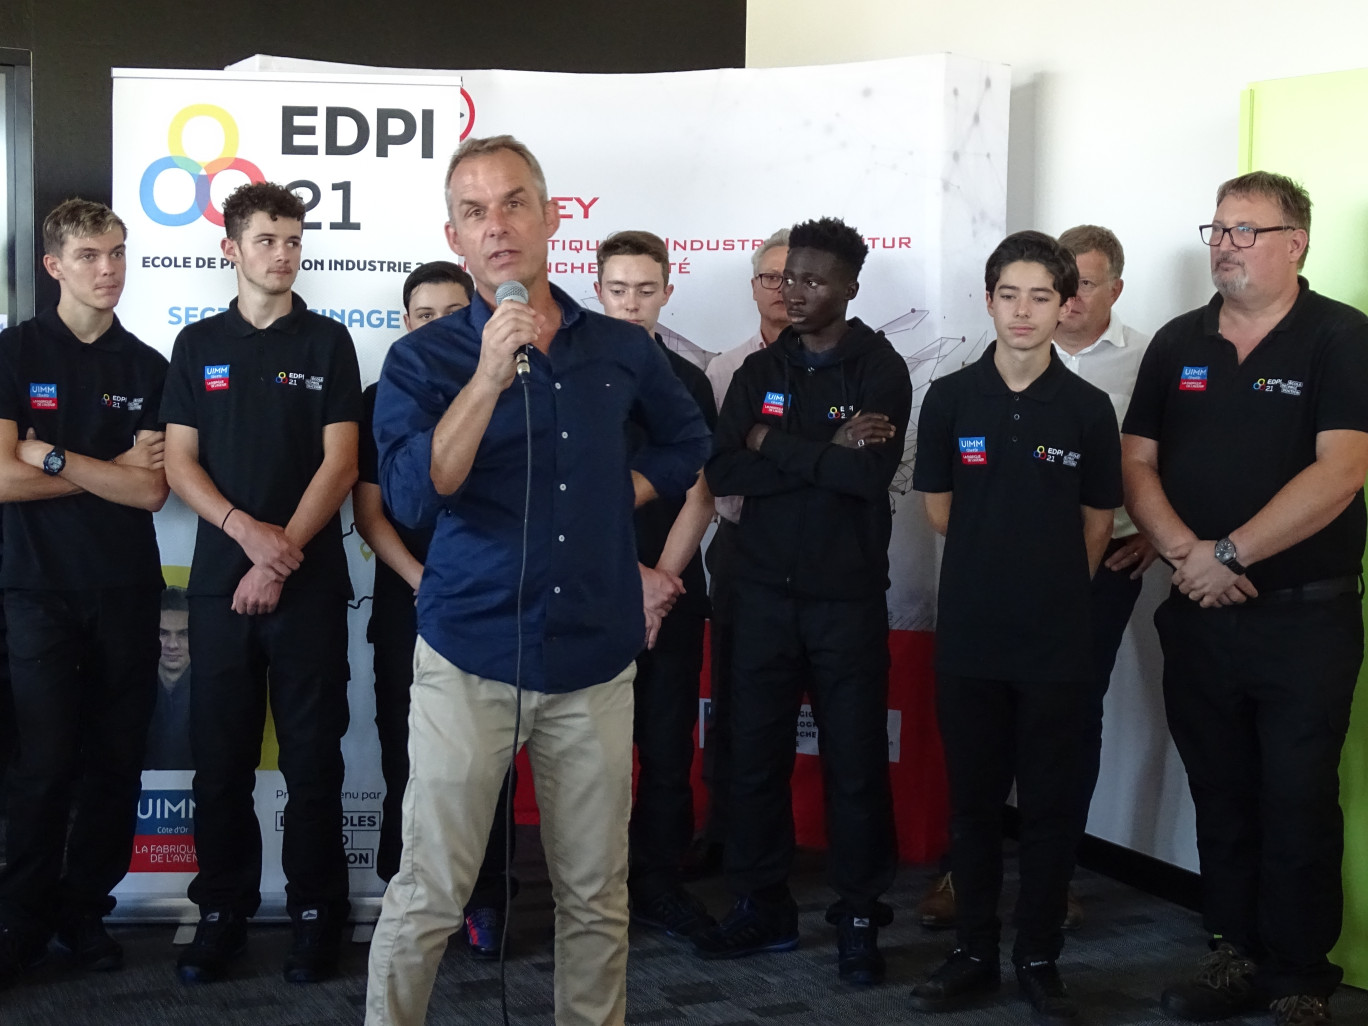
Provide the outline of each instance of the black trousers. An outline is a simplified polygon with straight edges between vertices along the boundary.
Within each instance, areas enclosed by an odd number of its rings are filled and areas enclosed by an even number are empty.
[[[785,899],[795,843],[790,783],[795,759],[796,723],[803,693],[808,690],[819,735],[829,843],[828,882],[841,899],[838,906],[847,913],[865,916],[878,914],[878,899],[892,883],[896,867],[896,840],[892,813],[887,740],[888,651],[885,595],[864,600],[838,601],[797,598],[784,591],[750,582],[736,583],[735,643],[733,667],[731,828],[726,838],[725,868],[733,891],[767,902]]]
[[[704,835],[708,841],[721,844],[725,839],[729,826],[729,803],[731,760],[731,735],[730,712],[735,599],[734,595],[736,550],[738,526],[720,517],[716,530],[704,556],[709,574],[709,591],[711,610],[709,641],[710,696],[708,716],[704,726],[703,778],[708,794],[708,809]]]
[[[144,749],[157,686],[160,586],[79,591],[6,590],[4,598],[19,752],[10,772],[6,864],[0,879],[0,918],[18,929],[46,936],[65,915],[108,913],[116,904],[110,893],[127,872],[135,830]]]
[[[637,751],[639,771],[630,824],[630,889],[635,900],[646,901],[679,885],[680,864],[693,833],[693,797],[691,774],[694,751],[693,729],[697,719],[705,619],[698,613],[677,608],[664,619],[654,648],[638,655],[634,692],[634,741]]]
[[[189,898],[205,911],[227,909],[243,916],[253,916],[260,904],[261,836],[253,799],[268,697],[279,744],[279,764],[289,795],[283,814],[282,864],[286,880],[287,909],[293,916],[311,907],[325,907],[339,917],[348,914],[348,873],[342,829],[343,761],[340,742],[348,724],[347,602],[340,594],[286,589],[272,614],[246,616],[231,612],[229,596],[192,596],[189,600],[190,651],[195,677],[191,700],[191,735],[194,760],[195,839],[200,871],[189,887]]]
[[[1164,689],[1169,726],[1186,769],[1195,806],[1205,928],[1246,950],[1260,962],[1260,975],[1272,998],[1295,994],[1330,995],[1343,974],[1326,959],[1342,928],[1343,819],[1339,803],[1339,765],[1363,650],[1362,607],[1354,594],[1323,601],[1202,609],[1175,591],[1156,612],[1155,620],[1165,656]]]
[[[951,815],[951,861],[954,868],[958,945],[976,957],[997,960],[1001,929],[998,913],[1003,878],[1003,808],[1015,779],[1020,817],[1019,848],[1020,888],[1013,921],[1017,931],[1013,952],[1014,964],[1056,959],[1062,950],[1067,890],[1085,820],[1077,799],[1084,721],[1092,687],[1091,683],[1004,681],[940,674],[937,681],[937,709],[949,780]]]
[[[413,658],[416,634],[409,634],[374,641],[374,659],[376,722],[381,751],[381,766],[386,792],[382,807],[381,833],[377,858],[377,874],[388,882],[398,870],[402,849],[402,809],[410,768],[408,753],[410,690],[413,678]],[[505,897],[507,880],[505,855],[510,863],[516,846],[506,849],[508,818],[509,783],[506,779],[500,794],[483,861],[467,910],[480,907],[501,906]],[[511,781],[516,794],[516,776],[515,772]],[[513,879],[513,892],[517,891],[517,882]]]
[[[1083,727],[1084,739],[1081,770],[1078,778],[1081,812],[1085,826],[1100,770],[1100,757],[1102,742],[1104,702],[1121,642],[1143,585],[1143,579],[1130,580],[1133,568],[1129,567],[1119,572],[1110,570],[1103,565],[1099,567],[1091,586],[1091,627],[1095,674]]]

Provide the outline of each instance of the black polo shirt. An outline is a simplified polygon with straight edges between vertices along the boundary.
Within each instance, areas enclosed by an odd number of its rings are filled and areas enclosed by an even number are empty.
[[[371,643],[413,644],[417,630],[413,590],[401,576],[377,556],[375,560],[375,572],[371,615],[368,625],[367,638]],[[363,413],[359,441],[359,480],[378,486],[378,452],[373,430],[377,383],[366,388],[363,394]],[[386,505],[383,511],[406,549],[421,563],[425,563],[434,528],[409,529],[394,518]]]
[[[686,500],[682,497],[674,500],[658,498],[638,508],[633,515],[638,561],[653,568],[659,560],[673,525]],[[712,388],[704,372],[691,362],[667,347],[658,334],[655,341],[667,358],[671,369],[693,398],[710,431],[716,430],[717,410]],[[686,593],[677,600],[675,608],[690,611],[706,618],[709,612],[706,580],[700,551],[695,551],[684,569],[681,578]],[[633,457],[647,445],[646,431],[632,418],[627,425],[629,455]]]
[[[1368,317],[1354,308],[1314,293],[1300,277],[1301,294],[1283,320],[1239,363],[1235,347],[1218,333],[1222,297],[1217,293],[1208,305],[1175,318],[1157,333],[1142,363],[1123,431],[1158,441],[1160,478],[1168,500],[1184,523],[1203,539],[1220,539],[1249,521],[1289,481],[1315,460],[1316,435],[1322,431],[1344,429],[1368,432]],[[1313,581],[1359,574],[1365,542],[1365,509],[1362,489],[1346,509],[1325,528],[1294,546],[1249,567],[1248,579],[1261,591],[1277,590]]]
[[[15,421],[21,440],[32,427],[40,440],[95,459],[110,460],[129,449],[138,431],[162,429],[158,414],[167,372],[167,359],[124,329],[116,317],[108,330],[93,342],[83,343],[52,309],[0,333],[0,419]],[[4,504],[4,547],[0,587],[31,589],[83,589],[163,583],[152,513],[84,493],[59,498]]]
[[[323,428],[330,423],[361,421],[362,409],[358,364],[350,335],[342,324],[309,311],[297,295],[291,312],[261,330],[242,319],[235,298],[227,311],[184,327],[174,345],[162,409],[163,421],[198,429],[199,463],[228,502],[261,521],[286,526],[323,459]],[[190,595],[231,595],[252,563],[238,545],[216,524],[200,520],[188,590]],[[351,595],[339,517],[336,513],[304,548],[304,562],[287,580],[286,588],[310,587]]]
[[[1090,580],[1081,506],[1110,510],[1122,504],[1119,436],[1114,410],[1106,394],[1067,369],[1052,350],[1048,368],[1022,392],[1011,392],[994,366],[995,342],[975,364],[931,383],[920,414],[913,488],[926,493],[953,492],[940,580],[937,632],[937,667],[943,673],[1003,680],[1083,681],[1094,673],[1090,645]]]

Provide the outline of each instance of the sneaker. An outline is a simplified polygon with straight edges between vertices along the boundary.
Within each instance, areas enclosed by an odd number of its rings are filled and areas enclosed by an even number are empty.
[[[701,902],[682,887],[676,887],[672,890],[665,891],[646,901],[632,901],[631,916],[633,921],[678,939],[688,939],[703,930],[716,925],[715,920],[709,915]]]
[[[94,971],[111,971],[121,969],[123,965],[123,950],[121,945],[110,937],[106,930],[102,917],[92,912],[65,920],[57,929],[55,938],[58,948],[67,953],[72,963],[81,968]]]
[[[284,980],[293,983],[317,983],[336,975],[341,945],[341,935],[344,922],[326,908],[306,908],[292,919],[293,942],[282,968]]]
[[[781,952],[795,949],[799,943],[796,904],[790,899],[779,905],[764,907],[748,896],[738,900],[722,923],[711,926],[692,937],[697,955],[706,959],[729,959],[767,952]]]
[[[1213,1021],[1261,1009],[1265,1002],[1254,983],[1255,964],[1231,944],[1223,941],[1198,962],[1196,971],[1190,979],[1166,988],[1161,997],[1162,1008],[1172,1016],[1195,1022]]]
[[[1273,1013],[1275,1026],[1327,1026],[1332,1022],[1327,998],[1308,995],[1293,995],[1274,1000],[1269,1007]]]
[[[1016,966],[1016,976],[1021,993],[1031,1006],[1036,1018],[1048,1022],[1055,1022],[1075,1019],[1078,1015],[1078,1006],[1068,992],[1053,960],[1043,960]]]
[[[917,913],[921,925],[928,929],[943,929],[954,928],[956,921],[956,898],[951,873],[946,873],[935,879],[917,907]]]
[[[506,929],[506,917],[503,908],[498,906],[473,906],[465,911],[464,928],[470,957],[477,960],[489,961],[499,959]]]
[[[877,945],[879,926],[868,917],[844,916],[838,923],[838,973],[841,980],[855,984],[870,985],[883,982],[886,967],[884,958]]]
[[[202,914],[192,942],[177,960],[177,973],[182,982],[188,984],[212,982],[220,978],[230,963],[246,949],[246,920],[229,910],[214,910]]]
[[[15,982],[27,972],[42,963],[47,955],[46,945],[20,930],[0,924],[0,989]]]
[[[1070,888],[1067,895],[1066,913],[1060,928],[1066,931],[1078,930],[1084,922],[1085,915],[1081,905]]]
[[[724,849],[722,844],[700,836],[692,842],[681,860],[680,877],[684,882],[692,882],[721,875],[723,868]]]
[[[939,968],[934,971],[928,979],[914,986],[911,993],[911,1006],[923,1011],[938,1012],[955,1010],[999,989],[1000,983],[1000,969],[997,959],[985,959],[972,956],[962,949],[956,949]]]

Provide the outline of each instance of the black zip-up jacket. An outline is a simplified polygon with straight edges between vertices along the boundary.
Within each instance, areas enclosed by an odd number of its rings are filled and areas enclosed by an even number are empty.
[[[834,351],[810,355],[792,329],[786,329],[772,345],[749,356],[734,375],[720,412],[713,453],[704,471],[713,494],[745,496],[739,529],[738,577],[783,588],[798,596],[828,599],[866,598],[887,590],[891,513],[888,488],[902,458],[913,396],[907,364],[883,336],[854,318]],[[831,440],[859,411],[886,414],[897,430],[892,440],[860,448],[842,447]],[[757,453],[746,448],[746,436],[757,422],[771,427]]]

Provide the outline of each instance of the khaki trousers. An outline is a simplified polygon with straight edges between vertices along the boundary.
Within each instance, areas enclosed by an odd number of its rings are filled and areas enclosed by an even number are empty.
[[[399,870],[389,883],[371,946],[366,1013],[366,1026],[419,1026],[423,1023],[439,963],[449,936],[462,925],[464,908],[477,878],[503,778],[515,747],[527,744],[535,780],[542,836],[556,909],[554,994],[557,1026],[619,1026],[624,1022],[628,941],[628,824],[630,814],[634,663],[607,682],[565,695],[524,692],[520,736],[514,741],[515,691],[511,685],[467,674],[437,653],[420,636],[415,648],[409,736],[410,774],[403,805],[403,850]]]

